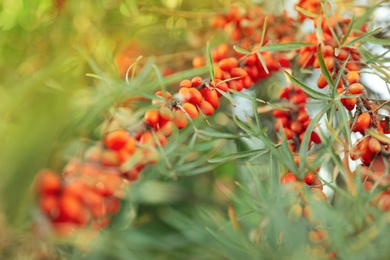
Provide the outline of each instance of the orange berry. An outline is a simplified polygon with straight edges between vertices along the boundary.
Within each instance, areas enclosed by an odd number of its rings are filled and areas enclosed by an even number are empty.
[[[193,104],[196,105],[200,103],[201,102],[202,102],[203,97],[201,93],[199,92],[200,91],[194,88],[192,88],[188,91],[190,91],[190,95],[191,95],[190,99],[188,101]]]
[[[229,71],[233,68],[233,64],[231,60],[228,58],[224,59],[223,58],[220,62],[219,60],[218,66],[221,70],[225,71]]]
[[[178,93],[181,97],[182,102],[183,101],[187,101],[188,102],[190,100],[191,96],[190,88],[181,88],[178,92]]]
[[[173,121],[175,125],[178,129],[182,129],[186,127],[188,122],[188,120],[185,114],[181,110],[177,110],[174,112],[174,116]]]
[[[48,170],[43,170],[37,175],[36,188],[38,194],[43,195],[54,195],[59,193],[62,187],[62,182],[60,178],[55,172]]]
[[[58,201],[57,197],[55,196],[44,196],[40,199],[39,204],[39,206],[42,212],[44,213],[52,219],[53,219],[57,218],[59,214]]]
[[[186,79],[180,82],[180,88],[191,88],[192,86],[192,82],[190,80]]]
[[[299,134],[303,131],[303,127],[301,123],[297,121],[296,121],[292,123],[291,124],[290,129],[297,134]]]
[[[356,83],[360,82],[360,76],[358,72],[354,71],[349,71],[346,76],[347,81],[352,84],[352,83]]]
[[[155,144],[154,139],[152,133],[148,131],[149,132],[145,132],[141,135],[140,139],[140,143],[145,144],[153,145]]]
[[[284,176],[282,180],[282,184],[286,184],[290,183],[295,182],[297,181],[297,177],[292,173],[290,172],[288,173]]]
[[[358,71],[360,70],[359,66],[354,63],[348,62],[346,66],[346,68],[350,71]]]
[[[60,197],[58,205],[59,205],[60,215],[61,220],[69,221],[73,222],[77,222],[81,219],[80,218],[83,213],[83,207],[81,203],[81,201],[74,197],[69,195],[64,195]]]
[[[217,91],[214,89],[209,89],[206,88],[202,89],[201,93],[206,101],[210,103],[213,107],[214,109],[218,109],[220,104],[220,100],[219,102]]]
[[[100,162],[102,165],[107,166],[119,166],[120,162],[120,159],[118,155],[117,151],[109,150],[104,150],[101,155]]]
[[[334,67],[335,63],[335,62],[333,57],[325,57],[324,59],[326,67],[327,67],[330,72]]]
[[[248,76],[248,74],[244,69],[237,67],[234,68],[230,71],[231,75],[231,77],[244,77]]]
[[[168,121],[172,120],[173,118],[173,114],[172,110],[167,107],[163,107],[159,109],[159,115],[160,119],[162,119]]]
[[[317,81],[317,85],[320,89],[325,88],[328,84],[323,74],[320,74],[320,75]]]
[[[210,116],[214,114],[214,109],[213,107],[208,101],[204,100],[198,105],[200,109],[204,115]]]
[[[164,97],[163,91],[159,90],[160,91],[156,91],[155,94],[155,95],[160,97]],[[168,100],[172,98],[172,94],[167,91],[165,91],[166,98],[168,99]]]
[[[228,86],[226,82],[222,82],[221,80],[216,80],[216,83],[215,88],[217,88],[222,91],[225,92],[227,92],[229,87]],[[218,97],[222,95],[223,94],[220,94],[217,90],[217,93]]]
[[[378,139],[377,139],[373,137],[371,137],[368,144],[368,147],[371,152],[375,154],[380,152],[382,147],[382,146]]]
[[[359,117],[358,117],[353,129],[351,130],[355,132],[360,131],[364,131],[370,126],[371,122],[371,115],[368,113],[367,112],[360,114]]]
[[[192,85],[192,87],[196,87],[200,86],[203,82],[202,78],[198,76],[194,77],[191,81]]]
[[[160,126],[159,132],[160,132],[166,136],[168,137],[169,136],[172,134],[173,127],[173,123],[170,121],[166,122],[161,128]],[[174,119],[174,114],[173,117],[172,119]]]
[[[124,147],[129,137],[129,133],[125,130],[123,129],[119,129],[117,130],[116,130],[107,134],[104,139],[104,143],[107,148],[113,150],[119,150]]]
[[[350,94],[354,94],[358,95],[362,93],[363,93],[364,87],[362,84],[358,83],[354,83],[349,86],[349,92]]]
[[[150,108],[152,109],[147,110],[144,116],[144,121],[147,125],[151,126],[155,126],[159,121],[159,110],[154,108]]]
[[[335,56],[340,60],[343,61],[347,59],[349,55],[349,52],[348,51],[344,49],[340,49],[338,55]]]
[[[333,47],[329,45],[325,45],[322,49],[322,54],[323,52],[324,57],[328,57],[333,56],[334,52],[334,48]]]
[[[193,67],[195,68],[199,68],[204,66],[205,64],[205,60],[204,58],[200,56],[197,56],[193,58],[192,63]]]
[[[311,172],[309,172],[304,178],[304,182],[309,185],[311,185],[315,179],[316,178],[314,174]]]
[[[183,109],[185,110],[190,117],[191,118],[193,119],[197,117],[198,115],[199,114],[197,109],[193,104],[189,103],[185,103],[183,104],[182,105]]]

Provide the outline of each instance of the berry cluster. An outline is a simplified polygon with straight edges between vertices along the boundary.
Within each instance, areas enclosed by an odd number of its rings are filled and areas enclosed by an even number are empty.
[[[99,229],[108,225],[110,220],[110,216],[114,214],[119,210],[120,202],[118,191],[122,184],[122,178],[112,169],[102,169],[97,166],[89,164],[79,165],[78,169],[83,171],[81,175],[69,177],[64,182],[55,172],[48,170],[44,170],[39,173],[36,179],[36,188],[39,198],[39,206],[42,212],[51,223],[55,231],[59,234],[68,234],[77,228],[84,227],[91,224],[94,228]]]
[[[389,182],[388,175],[385,175],[386,170],[381,168],[390,155],[388,144],[371,135],[369,131],[373,132],[380,135],[390,133],[388,116],[380,114],[380,109],[387,104],[383,101],[379,102],[369,98],[365,92],[365,87],[361,82],[360,75],[360,71],[362,67],[361,56],[357,48],[358,44],[347,44],[368,30],[366,25],[362,26],[359,31],[348,31],[351,20],[346,18],[334,17],[326,17],[323,15],[318,15],[314,20],[315,27],[320,24],[322,33],[321,39],[317,39],[317,34],[314,33],[307,36],[306,41],[314,45],[302,47],[299,52],[299,64],[303,67],[307,68],[311,67],[316,68],[320,68],[318,53],[319,47],[324,60],[325,66],[334,80],[337,76],[340,79],[336,87],[339,95],[340,101],[347,110],[351,111],[355,110],[353,119],[350,125],[351,131],[360,133],[363,137],[353,145],[349,154],[352,160],[360,160],[362,163],[354,173],[362,173],[365,188],[369,191],[376,183],[385,190],[378,195],[374,201],[378,208],[385,210],[390,210],[390,200],[389,189],[386,188]],[[318,1],[300,1],[299,3],[303,9],[309,9],[314,13],[318,14],[319,8]],[[317,86],[322,89],[329,85],[323,73],[320,75],[317,81]],[[345,39],[344,43],[335,41],[334,33],[338,39]],[[345,62],[345,69],[341,70],[343,66]]]
[[[233,42],[240,42],[245,47],[249,47],[250,44],[256,43],[261,41],[263,27],[266,19],[273,25],[267,28],[266,37],[264,42],[270,41],[287,42],[294,41],[297,30],[293,23],[294,19],[288,16],[286,12],[284,12],[280,15],[270,14],[265,14],[263,10],[259,7],[253,7],[243,10],[236,6],[232,6],[227,14],[220,14],[215,16],[212,21],[211,26],[215,28],[223,29],[227,31],[230,37]]]
[[[310,117],[306,110],[307,96],[303,90],[296,86],[292,85],[283,88],[279,95],[279,98],[288,102],[285,106],[286,110],[275,109],[273,112],[273,115],[277,120],[275,124],[275,130],[279,132],[279,131],[283,130],[284,134],[289,142],[289,146],[292,152],[297,152],[304,137],[306,130],[309,125],[311,121]],[[310,133],[310,141],[318,144],[322,142],[318,134],[314,131]],[[280,143],[283,139],[278,139]]]

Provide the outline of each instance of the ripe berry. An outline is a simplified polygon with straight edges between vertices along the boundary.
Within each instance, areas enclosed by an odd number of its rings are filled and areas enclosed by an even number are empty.
[[[104,139],[104,143],[107,148],[113,150],[117,151],[124,147],[129,137],[129,133],[125,130],[124,129],[121,129],[108,133]]]
[[[199,114],[197,109],[193,104],[189,103],[184,103],[182,106],[183,108],[192,119],[196,118],[198,115]]]
[[[190,80],[186,79],[180,82],[180,88],[191,88],[192,86],[192,82]]]
[[[321,143],[321,139],[319,135],[315,132],[313,130],[312,134],[311,132],[310,141],[312,141],[317,144],[320,144]]]
[[[363,132],[370,126],[371,122],[371,117],[369,113],[366,112],[361,114],[360,113],[359,117],[358,117],[353,129],[351,129],[355,132],[357,132],[359,131]]]
[[[358,72],[354,71],[349,71],[346,76],[347,81],[352,84],[355,83],[361,82],[360,81],[360,76]]]
[[[297,179],[295,175],[292,173],[290,172],[288,173],[284,176],[282,180],[282,184],[286,184],[297,181]]]
[[[210,103],[213,107],[214,109],[218,109],[220,104],[220,100],[219,102],[217,91],[213,89],[211,89],[204,88],[201,92],[205,100]]]
[[[328,84],[323,74],[320,74],[320,75],[317,81],[317,85],[320,89],[325,88]]]
[[[203,97],[201,93],[195,88],[191,88],[189,91],[191,96],[188,101],[193,104],[196,105],[200,103],[201,102],[202,102]]]
[[[144,121],[147,125],[151,126],[155,126],[159,121],[159,110],[154,108],[147,110],[144,116]]]
[[[362,84],[358,83],[354,83],[349,86],[349,92],[350,94],[354,94],[358,95],[362,93],[363,93],[364,87]]]
[[[200,109],[204,115],[210,116],[214,114],[214,109],[213,107],[208,101],[204,100],[198,105]]]
[[[159,115],[160,119],[162,119],[168,121],[172,120],[173,118],[173,114],[172,110],[167,107],[163,107],[159,109]]]
[[[62,185],[61,179],[60,178],[57,174],[52,171],[48,170],[44,170],[39,173],[37,177],[36,188],[38,194],[43,195],[54,195],[59,193],[61,189]]]
[[[192,87],[196,87],[200,86],[203,82],[202,78],[198,76],[194,77],[191,81],[192,85]]]
[[[188,120],[185,114],[181,110],[177,110],[174,112],[174,116],[173,121],[175,125],[178,129],[182,129],[186,127],[188,122]]]
[[[382,147],[380,142],[375,137],[371,137],[368,144],[368,147],[371,152],[375,154],[380,152]]]

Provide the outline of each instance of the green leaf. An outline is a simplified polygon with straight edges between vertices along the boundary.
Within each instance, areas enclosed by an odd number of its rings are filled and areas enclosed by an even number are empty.
[[[267,149],[254,149],[256,150],[245,151],[234,153],[233,153],[215,158],[209,159],[208,160],[209,163],[222,163],[234,160],[253,157],[259,158],[258,157],[265,154],[269,152],[269,150]]]
[[[264,41],[267,28],[268,22],[268,17],[265,17],[262,30],[261,40],[259,46],[260,48],[263,45]]]
[[[312,119],[308,127],[307,128],[299,150],[300,162],[300,171],[298,172],[302,175],[298,177],[303,177],[305,176],[301,176],[305,173],[305,168],[307,164],[308,151],[308,147],[312,133],[316,127],[319,121],[324,115],[332,106],[331,105],[327,105]]]
[[[237,53],[248,55],[252,54],[253,53],[249,51],[239,47],[236,45],[234,45],[233,48]]]
[[[293,42],[289,43],[284,43],[268,44],[259,48],[258,50],[259,52],[268,51],[290,51],[299,49],[302,47],[308,46],[312,46],[313,44],[302,42]]]
[[[313,18],[315,18],[319,15],[310,12],[298,6],[295,6],[295,9],[299,12],[308,17]]]
[[[385,46],[389,46],[390,44],[390,39],[386,39],[386,38],[384,39],[372,37],[370,37],[366,39],[365,42],[367,42],[380,45]]]
[[[211,50],[210,43],[209,41],[206,46],[206,49],[208,61],[208,66],[210,74],[210,78],[211,78],[213,83],[215,83],[214,67],[212,58],[211,54]]]
[[[200,136],[201,135],[215,138],[226,139],[232,139],[232,140],[236,139],[240,139],[246,137],[251,137],[248,135],[237,135],[228,133],[218,132],[211,128],[210,128],[203,129],[199,129],[198,131]]]
[[[236,107],[237,105],[237,101],[235,100],[234,99],[228,92],[225,92],[217,88],[215,88],[217,92],[218,92],[227,99],[228,99],[228,100],[231,104],[232,106]]]
[[[256,51],[256,54],[259,59],[260,62],[264,69],[267,74],[269,74],[268,67],[267,69],[266,63],[264,58],[260,53],[259,51]]]
[[[287,76],[292,82],[294,84],[298,86],[309,96],[314,99],[321,100],[330,100],[332,99],[328,96],[324,94],[314,90],[306,85],[295,77],[286,71],[285,72],[285,73]]]
[[[354,39],[347,43],[342,45],[341,48],[345,47],[349,47],[358,42],[362,42],[362,43],[366,42],[366,41],[370,36],[375,34],[382,30],[382,28],[378,28],[372,31],[355,38],[356,39]]]
[[[344,43],[347,39],[350,34],[351,31],[353,27],[355,18],[354,13],[351,19],[351,21],[345,34],[342,40],[341,39],[341,44],[345,44]]]
[[[326,80],[326,81],[332,90],[335,89],[335,84],[333,80],[332,76],[329,71],[325,63],[325,61],[322,53],[321,48],[322,47],[318,46],[317,51],[317,56],[319,63],[321,71],[321,72],[324,76]]]
[[[379,141],[383,143],[390,144],[390,138],[383,134],[381,134],[370,129],[366,129],[367,133],[373,137],[374,137],[379,140]]]
[[[346,60],[344,62],[339,70],[339,71],[334,82],[334,86],[338,86],[339,83],[341,79],[344,74],[345,68],[349,60],[350,56],[348,56]],[[334,99],[338,93],[337,92],[337,87],[332,88],[331,97]]]

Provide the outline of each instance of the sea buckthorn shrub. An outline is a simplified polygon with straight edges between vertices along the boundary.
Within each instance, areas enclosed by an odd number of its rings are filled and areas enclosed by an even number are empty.
[[[183,3],[179,10],[174,1],[165,3],[166,8],[144,4],[132,9],[125,4],[118,6],[119,12],[131,19],[130,12],[155,12],[168,29],[177,25],[178,30],[166,35],[167,39],[176,39],[171,35],[179,34],[177,44],[183,49],[183,37],[190,41],[204,41],[203,48],[194,49],[195,43],[186,52],[162,53],[146,61],[142,57],[142,40],[132,41],[113,59],[116,78],[109,76],[83,52],[94,73],[86,74],[93,79],[92,92],[78,92],[73,103],[95,103],[82,115],[75,113],[71,123],[66,121],[55,131],[66,139],[65,129],[82,125],[89,115],[95,123],[89,131],[80,131],[65,151],[52,156],[49,151],[56,149],[55,135],[47,137],[54,142],[29,182],[31,198],[29,232],[39,246],[33,257],[40,259],[73,258],[118,258],[151,259],[157,257],[180,259],[188,257],[263,259],[345,259],[382,259],[390,254],[388,241],[390,202],[389,176],[390,134],[389,100],[373,95],[371,83],[364,80],[366,74],[378,74],[381,83],[389,84],[385,53],[373,54],[368,51],[369,43],[388,47],[380,36],[381,28],[375,28],[370,14],[376,9],[370,6],[357,17],[338,12],[339,2],[314,0],[301,0],[294,3],[295,15],[285,10],[273,13],[258,5],[237,3],[212,13],[190,10],[191,4]],[[55,1],[54,10],[58,15],[66,11],[67,1]],[[48,79],[47,83],[53,89],[61,89]],[[152,54],[159,52],[156,47],[166,43],[157,42]],[[244,104],[251,108],[244,111],[239,106]]]

